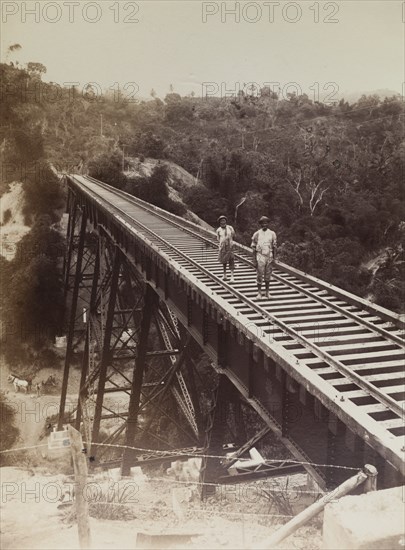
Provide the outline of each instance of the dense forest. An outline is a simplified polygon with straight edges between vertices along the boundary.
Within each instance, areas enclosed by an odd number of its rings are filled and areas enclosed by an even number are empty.
[[[165,192],[165,175],[163,167],[149,182],[138,180],[127,182],[121,171],[123,154],[129,157],[163,159],[175,162],[197,178],[197,186],[182,192],[187,207],[213,226],[220,213],[226,213],[235,227],[239,239],[247,245],[262,213],[269,215],[274,229],[279,235],[281,259],[294,266],[397,311],[404,311],[404,254],[402,244],[404,233],[403,169],[405,157],[405,145],[403,137],[403,104],[400,96],[382,99],[377,96],[363,96],[352,106],[343,100],[333,106],[311,101],[306,95],[281,99],[270,90],[262,89],[259,95],[240,94],[235,98],[208,98],[182,97],[172,91],[162,100],[156,97],[138,103],[127,101],[119,95],[99,97],[92,88],[76,96],[72,90],[48,120],[48,148],[50,156],[61,163],[91,170],[93,174],[178,214],[182,214],[180,206],[171,204]],[[103,119],[103,135],[99,134]]]
[[[162,101],[152,90],[150,99],[134,101],[118,90],[102,93],[99,87],[89,84],[84,89],[64,88],[41,80],[46,70],[39,62],[23,68],[1,64],[3,87],[1,149],[3,165],[19,167],[23,163],[48,162],[59,171],[88,172],[180,215],[184,207],[168,198],[167,172],[162,165],[148,178],[132,178],[122,172],[124,158],[152,158],[172,161],[191,173],[197,180],[194,188],[182,191],[182,199],[189,209],[214,226],[219,213],[226,213],[236,230],[238,240],[248,244],[260,216],[266,213],[271,219],[271,227],[279,234],[281,260],[396,311],[404,311],[404,252],[402,243],[405,232],[405,206],[403,192],[403,170],[405,155],[403,128],[403,103],[400,97],[362,96],[354,105],[342,100],[332,105],[314,101],[305,95],[282,98],[269,89],[227,98],[181,96],[171,89]],[[52,182],[56,175],[48,168],[34,177],[8,170],[3,182],[25,179],[27,217],[36,228],[29,238],[56,239],[43,217],[57,210],[61,195]],[[48,257],[43,243],[38,266],[31,266],[38,273]],[[10,264],[5,271],[15,269]]]
[[[0,152],[2,165],[1,194],[6,193],[9,184],[16,181],[22,182],[24,190],[24,203],[21,207],[30,230],[16,245],[16,253],[11,261],[0,255],[0,302],[2,322],[2,350],[10,364],[34,360],[53,361],[48,345],[63,328],[63,291],[60,266],[64,255],[64,240],[56,226],[63,211],[65,199],[58,177],[47,159],[44,148],[47,116],[46,106],[38,102],[35,96],[25,95],[28,87],[40,82],[37,64],[32,64],[27,70],[1,65],[2,100],[0,104],[0,115],[2,122],[0,130]],[[11,212],[4,211],[1,225],[6,224]]]

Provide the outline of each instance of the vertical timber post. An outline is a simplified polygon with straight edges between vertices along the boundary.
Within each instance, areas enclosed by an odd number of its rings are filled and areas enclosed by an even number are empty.
[[[87,212],[83,208],[77,256],[77,259],[75,277],[71,307],[67,341],[67,344],[64,369],[58,422],[58,430],[61,430],[63,426],[68,380],[73,348],[73,342],[78,298],[81,275],[81,270],[87,222]]]
[[[365,493],[375,491],[377,490],[377,478],[378,472],[376,468],[372,465],[368,464],[366,464],[363,469],[367,476],[368,476],[367,479],[364,484],[364,491]]]
[[[79,543],[81,549],[87,549],[91,548],[91,537],[89,519],[89,503],[86,497],[87,479],[87,464],[85,456],[83,453],[83,444],[80,432],[69,425],[68,430],[72,454],[75,478],[75,504],[78,527]]]

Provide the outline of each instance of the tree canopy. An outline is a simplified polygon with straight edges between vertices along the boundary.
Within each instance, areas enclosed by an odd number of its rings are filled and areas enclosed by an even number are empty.
[[[56,167],[70,171],[89,170],[102,179],[107,175],[112,183],[170,210],[163,171],[155,171],[152,177],[129,183],[121,173],[123,157],[153,158],[173,161],[196,177],[197,183],[194,189],[184,191],[182,198],[191,210],[213,225],[218,213],[226,213],[233,223],[237,205],[245,199],[239,208],[235,226],[239,238],[247,244],[257,225],[257,216],[268,214],[282,244],[282,258],[294,265],[338,285],[376,300],[383,305],[399,310],[403,308],[404,288],[398,282],[403,237],[400,227],[404,220],[403,173],[405,150],[403,135],[403,104],[399,96],[382,98],[377,95],[363,96],[352,105],[343,99],[331,105],[311,100],[308,96],[291,94],[286,99],[267,89],[225,98],[181,96],[171,87],[163,101],[152,91],[150,100],[130,101],[123,93],[105,94],[93,91],[63,88],[41,82],[40,100],[23,104],[13,95],[7,96],[6,123],[1,132],[9,132],[5,153],[12,161],[12,150],[19,150],[29,159],[39,158],[44,153]],[[20,86],[26,79],[31,87],[44,72],[23,70],[1,65],[11,84]],[[389,249],[393,249],[397,267],[370,273],[365,266],[370,259]],[[380,290],[388,283],[387,277],[394,280],[395,294]],[[30,113],[30,123],[23,128],[21,123],[27,108]]]

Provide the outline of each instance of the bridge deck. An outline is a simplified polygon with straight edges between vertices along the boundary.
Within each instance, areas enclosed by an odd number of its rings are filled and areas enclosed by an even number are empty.
[[[80,176],[69,176],[69,184],[75,192],[85,195],[86,200],[105,213],[130,235],[136,235],[169,271],[189,282],[196,302],[215,303],[222,319],[255,344],[253,352],[263,351],[264,356],[272,359],[305,389],[315,396],[355,432],[366,440],[371,439],[397,469],[404,471],[404,434],[403,413],[405,401],[404,344],[403,324],[395,314],[282,264],[278,263],[270,285],[270,299],[255,300],[256,290],[255,269],[251,263],[249,249],[237,244],[235,282],[229,283],[221,280],[222,268],[217,259],[218,251],[214,234],[91,178]],[[238,382],[245,388],[246,382],[240,378]]]

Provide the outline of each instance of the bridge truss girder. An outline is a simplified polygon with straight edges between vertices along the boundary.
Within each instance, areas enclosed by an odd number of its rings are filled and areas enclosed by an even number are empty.
[[[282,359],[267,355],[237,318],[230,318],[226,309],[216,302],[191,278],[167,263],[156,249],[150,245],[123,219],[119,220],[72,185],[69,209],[72,219],[69,230],[66,270],[74,275],[66,277],[71,305],[66,357],[59,424],[63,424],[69,370],[74,351],[86,338],[85,327],[76,326],[80,286],[90,295],[86,299],[90,303],[91,295],[83,269],[86,250],[83,227],[94,227],[100,255],[100,266],[105,262],[104,276],[95,286],[105,288],[99,310],[91,307],[87,354],[92,358],[91,335],[99,327],[105,352],[103,364],[98,356],[86,362],[108,369],[104,383],[99,380],[97,371],[92,378],[99,383],[92,391],[102,406],[97,408],[96,430],[87,438],[97,444],[95,456],[111,461],[101,444],[122,441],[122,434],[126,432],[124,440],[129,447],[149,437],[170,449],[170,443],[152,431],[143,436],[142,415],[147,401],[168,416],[167,409],[156,399],[162,392],[149,390],[168,379],[181,397],[182,386],[177,376],[178,371],[187,379],[200,439],[203,425],[208,421],[204,449],[209,454],[218,454],[217,447],[221,438],[209,433],[222,427],[215,424],[215,402],[211,386],[206,386],[213,406],[210,415],[200,410],[199,401],[192,389],[190,373],[199,374],[187,359],[177,372],[185,341],[186,331],[207,354],[218,377],[230,380],[244,402],[249,405],[298,460],[307,463],[306,467],[320,484],[334,486],[342,480],[337,474],[346,475],[347,471],[324,467],[339,463],[342,457],[338,452],[351,446],[357,452],[343,457],[343,464],[351,459],[350,465],[362,467],[366,462],[374,463],[379,471],[379,479],[384,487],[383,467],[388,463],[381,457],[390,454],[377,438],[373,442],[374,448],[366,443],[363,432],[353,423],[346,428],[334,410],[327,409],[319,392],[310,392],[303,383],[299,385],[291,374],[292,367]],[[140,301],[133,327],[137,337],[152,305],[157,310],[148,323],[149,329],[164,342],[166,335],[159,330],[159,320],[162,314],[167,316],[166,303],[180,323],[180,339],[176,340],[177,321],[168,319],[173,350],[156,350],[171,357],[166,371],[154,379],[149,378],[152,369],[147,367],[150,350],[143,350],[140,361],[139,356],[145,337],[136,340],[137,350],[132,359],[132,371],[129,377],[122,366],[125,360],[111,353],[117,340],[116,321],[134,303],[127,304],[128,294],[121,281],[129,279]],[[115,432],[101,442],[97,425],[115,414],[105,403],[105,396],[112,391],[105,383],[110,380],[108,370],[115,370],[126,377],[125,386],[131,401],[131,424],[128,410],[118,415],[121,423]],[[181,423],[177,417],[169,419],[182,434],[186,431],[195,442],[194,425],[185,414]],[[130,449],[125,452],[123,470],[127,471],[135,459],[135,453]],[[176,392],[166,390],[163,399],[171,399],[176,411],[184,412],[176,399]],[[110,294],[116,294],[114,305],[109,308]],[[228,398],[226,392],[220,400],[223,408]],[[297,411],[303,411],[304,419],[295,417]],[[90,372],[86,377],[90,386],[93,382]],[[396,472],[388,467],[391,479]],[[184,403],[193,414],[187,398]],[[74,250],[81,251],[81,260]],[[306,431],[311,421],[311,433]],[[211,470],[208,463],[203,471]],[[96,259],[87,265],[96,265]]]
[[[68,244],[64,267],[65,295],[69,311],[67,346],[58,425],[60,430],[66,421],[73,421],[77,430],[82,430],[90,465],[120,465],[125,476],[141,454],[142,463],[171,458],[197,455],[203,451],[216,454],[221,453],[225,435],[244,445],[240,454],[248,449],[260,438],[256,437],[246,444],[246,432],[240,412],[242,398],[224,376],[214,376],[228,387],[226,392],[221,391],[220,403],[217,399],[218,387],[205,384],[190,351],[193,343],[190,335],[163,300],[147,282],[148,266],[147,258],[142,261],[143,273],[138,270],[105,226],[98,224],[94,226],[86,208],[70,194],[69,207]],[[154,430],[157,414],[167,418],[193,447],[176,450]],[[70,371],[76,356],[81,354],[79,393],[76,406],[71,412],[66,413],[66,401]],[[209,481],[219,476],[226,476],[226,465],[222,465],[218,459],[203,459],[201,479]],[[113,394],[127,395],[128,400],[123,409],[117,411],[107,398]],[[196,376],[210,403],[206,413],[201,410],[196,382]],[[132,447],[144,448],[149,440],[154,442],[160,451],[137,452]],[[166,368],[162,370],[148,364],[157,357],[166,361]],[[119,425],[106,436],[103,425],[116,419]],[[168,397],[181,418],[175,418],[167,409]],[[159,344],[157,349],[151,349],[151,332]],[[143,423],[142,412],[149,407],[148,421]],[[239,422],[230,420],[233,408]],[[147,374],[154,369],[154,382]]]
[[[131,448],[136,442],[145,446],[152,440],[167,449],[173,448],[170,442],[156,432],[156,414],[166,418],[190,444],[197,448],[202,424],[198,398],[195,390],[192,369],[188,356],[190,337],[178,324],[176,318],[132,264],[107,229],[98,223],[96,231],[85,209],[73,196],[70,200],[70,217],[67,252],[64,266],[65,294],[69,308],[69,319],[66,355],[58,424],[60,430],[66,421],[73,418],[77,428],[83,427],[86,450],[95,465],[111,458],[111,449],[121,454],[123,472],[127,473],[136,460],[136,454]],[[75,357],[82,354],[79,397],[76,407],[67,415],[66,405],[69,377]],[[118,411],[110,403],[112,394],[126,396]],[[115,419],[118,425],[106,437],[102,425]],[[147,425],[142,427],[144,410],[149,411]],[[127,445],[124,450],[113,445]]]

